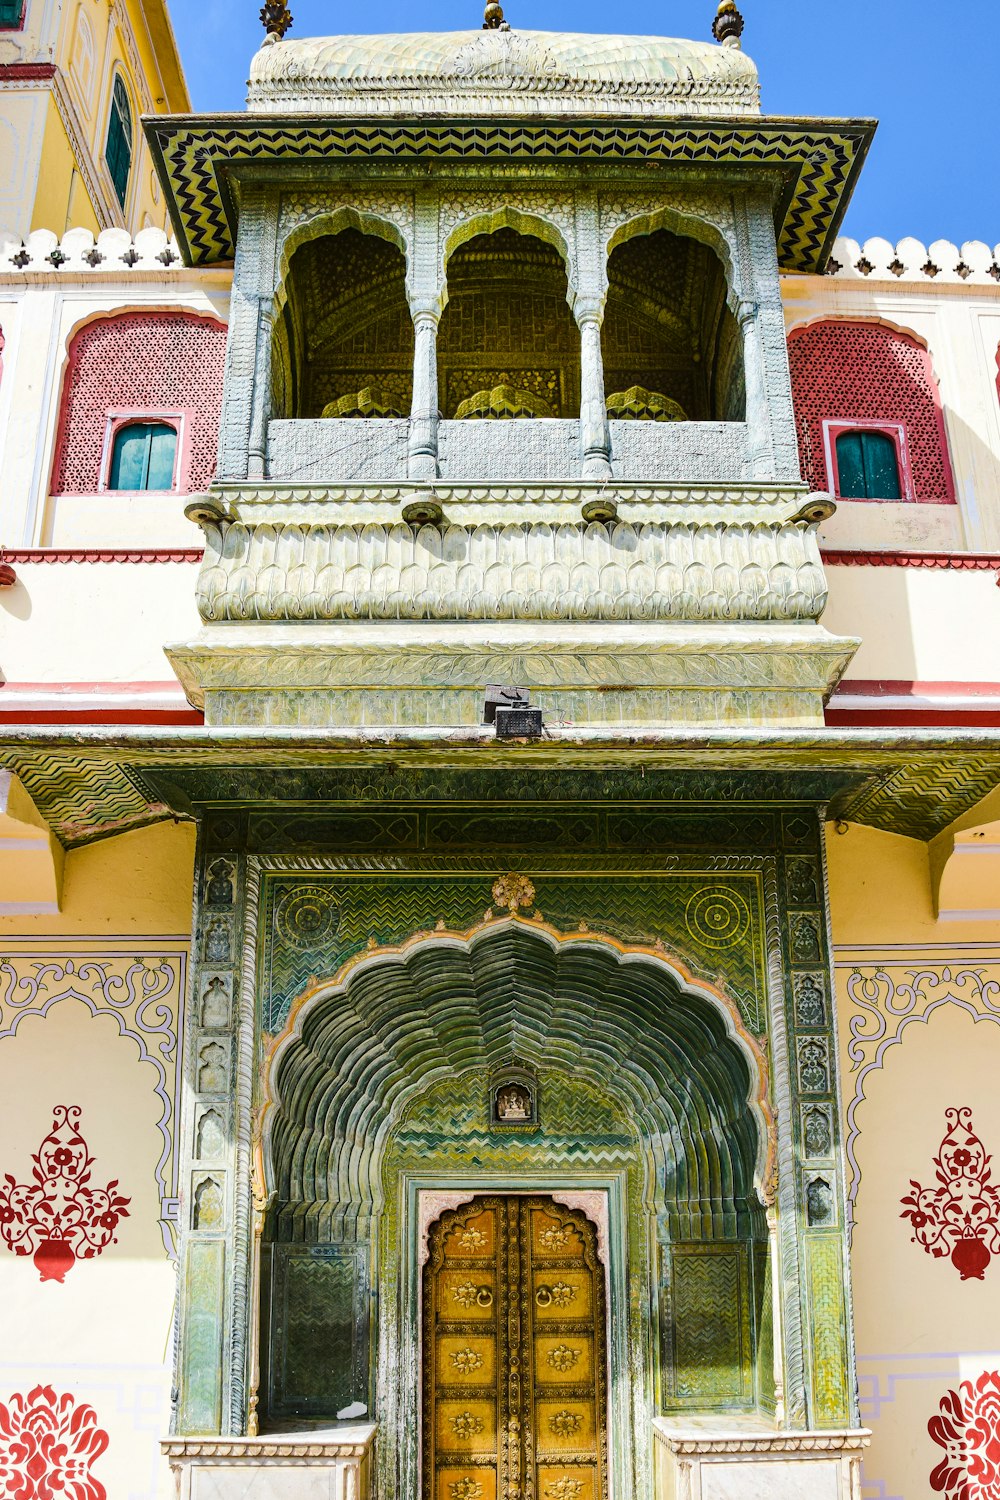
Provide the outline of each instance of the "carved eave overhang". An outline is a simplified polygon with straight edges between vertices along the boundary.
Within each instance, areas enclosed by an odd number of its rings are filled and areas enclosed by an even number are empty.
[[[929,842],[1000,787],[1000,731],[881,730],[661,732],[647,737],[553,727],[540,742],[497,742],[492,727],[432,735],[423,730],[315,734],[295,730],[113,729],[64,730],[26,727],[8,730],[0,740],[0,765],[16,774],[43,819],[67,849],[166,819],[195,817],[200,808],[326,804],[378,808],[454,800],[516,805],[613,801],[695,806],[713,802],[812,803],[825,806],[830,816]]]
[[[626,112],[614,119],[549,117],[472,119],[423,117],[354,119],[303,114],[146,117],[143,124],[168,202],[172,223],[186,263],[198,267],[234,259],[240,185],[254,177],[298,182],[354,166],[396,174],[408,164],[422,175],[460,165],[465,172],[481,163],[484,171],[501,161],[524,167],[525,176],[540,165],[572,172],[584,166],[591,182],[604,171],[617,180],[639,171],[648,186],[652,169],[668,177],[709,171],[722,182],[728,172],[766,184],[775,195],[775,222],[780,267],[788,272],[823,272],[876,128],[875,121],[741,116],[630,118]]]

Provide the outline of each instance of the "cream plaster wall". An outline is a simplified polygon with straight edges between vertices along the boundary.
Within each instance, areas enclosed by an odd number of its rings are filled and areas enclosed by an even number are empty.
[[[915,841],[851,825],[842,834],[829,827],[828,846],[849,1191],[853,1216],[852,1257],[862,1419],[874,1432],[864,1468],[863,1500],[914,1500],[930,1493],[930,1474],[945,1454],[927,1432],[945,1394],[1000,1368],[1000,1257],[994,1259],[983,1280],[962,1280],[949,1258],[935,1259],[912,1240],[913,1229],[899,1214],[912,1179],[932,1187],[948,1108],[970,1107],[974,1129],[994,1157],[1000,1148],[1000,922],[940,923],[934,918],[927,846]]]
[[[92,1186],[100,1189],[116,1178],[130,1205],[112,1243],[96,1258],[75,1262],[62,1283],[42,1280],[30,1256],[16,1256],[0,1241],[0,1304],[4,1309],[0,1347],[0,1403],[43,1386],[91,1406],[110,1441],[92,1471],[112,1500],[153,1500],[173,1493],[158,1444],[169,1423],[177,1188],[174,1137],[179,1110],[178,1047],[186,983],[195,833],[190,824],[164,824],[111,839],[67,854],[63,911],[58,917],[0,918],[0,1179],[9,1172],[20,1184],[31,1180],[32,1158],[52,1124],[56,1105],[77,1105],[82,1111],[79,1128],[93,1158]]]
[[[1000,638],[1000,590],[995,572],[883,567],[827,567],[830,595],[822,624],[834,634],[860,635],[862,644],[847,673],[852,679],[975,683],[1000,681],[1000,658],[996,644]]]
[[[18,584],[0,592],[0,671],[8,683],[54,684],[101,683],[161,684],[176,681],[163,650],[163,643],[191,635],[199,624],[194,599],[197,565],[192,563],[89,563],[18,564]]]

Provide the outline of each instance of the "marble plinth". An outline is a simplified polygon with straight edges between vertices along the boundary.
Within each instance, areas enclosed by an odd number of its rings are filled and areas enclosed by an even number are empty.
[[[161,1444],[175,1477],[178,1500],[369,1500],[371,1481],[371,1460],[376,1430],[375,1424],[352,1424],[309,1433],[242,1438],[173,1437]]]
[[[860,1465],[871,1434],[862,1430],[838,1431],[780,1432],[752,1421],[717,1421],[714,1426],[657,1417],[653,1422],[656,1500],[860,1500]]]

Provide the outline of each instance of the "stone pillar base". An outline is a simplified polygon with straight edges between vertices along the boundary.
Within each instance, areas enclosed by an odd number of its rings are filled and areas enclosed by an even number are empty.
[[[654,1418],[655,1500],[861,1500],[860,1472],[862,1453],[871,1436],[867,1431],[778,1432],[759,1423],[734,1419],[730,1422],[721,1417],[697,1423],[689,1419]]]
[[[354,1424],[315,1432],[247,1438],[171,1437],[160,1445],[175,1476],[178,1500],[241,1500],[250,1493],[261,1500],[368,1500],[371,1493],[371,1461],[376,1429],[374,1424]]]

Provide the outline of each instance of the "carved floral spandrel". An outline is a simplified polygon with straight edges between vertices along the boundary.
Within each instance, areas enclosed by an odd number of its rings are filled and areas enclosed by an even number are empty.
[[[42,1281],[62,1281],[77,1259],[95,1258],[113,1241],[120,1219],[128,1216],[129,1198],[122,1195],[116,1178],[104,1188],[91,1187],[91,1167],[95,1162],[79,1129],[82,1110],[77,1106],[56,1105],[51,1129],[32,1158],[32,1181],[21,1183],[9,1172],[0,1183],[0,1238],[16,1256],[32,1255]]]
[[[93,1466],[109,1445],[108,1433],[98,1426],[97,1414],[91,1406],[78,1403],[70,1393],[57,1396],[53,1387],[38,1385],[26,1394],[13,1394],[7,1403],[0,1402],[0,1493],[14,1500],[107,1500],[107,1490],[93,1472]]]
[[[982,1373],[975,1381],[964,1381],[958,1390],[949,1390],[940,1402],[939,1413],[931,1418],[928,1424],[929,1435],[944,1451],[944,1455],[930,1474],[930,1490],[948,1500],[995,1500],[1000,1493],[1000,1373],[995,1371]]]
[[[935,1258],[949,1257],[962,1280],[983,1280],[993,1256],[1000,1255],[1000,1186],[991,1182],[990,1157],[972,1127],[972,1110],[966,1106],[946,1109],[947,1129],[937,1156],[933,1159],[938,1186],[925,1188],[911,1178],[911,1193],[902,1198],[903,1218],[908,1218],[914,1231],[913,1239]]]

